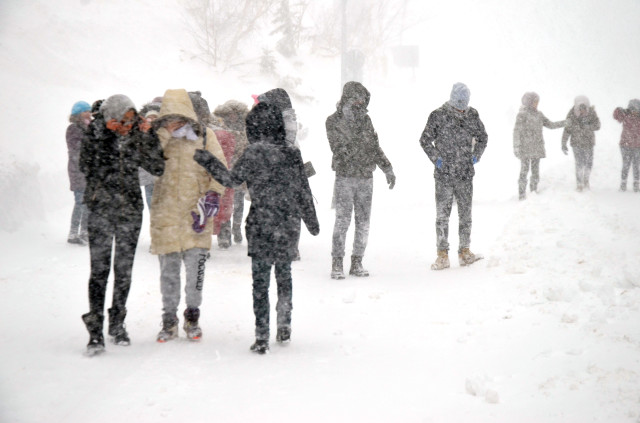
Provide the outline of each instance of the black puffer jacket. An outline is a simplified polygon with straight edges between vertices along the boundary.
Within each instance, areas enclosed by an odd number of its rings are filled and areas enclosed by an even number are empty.
[[[473,158],[480,159],[487,145],[488,137],[478,113],[474,108],[469,107],[464,113],[453,108],[448,102],[431,113],[426,126],[420,139],[420,144],[434,165],[439,157],[443,160],[440,168],[435,167],[434,176],[439,181],[471,180],[475,174]]]
[[[336,172],[336,176],[344,177],[371,178],[377,165],[385,173],[393,168],[380,146],[378,138],[366,109],[370,99],[370,93],[363,85],[357,82],[347,82],[344,87],[341,99],[337,106],[337,111],[328,117],[326,121],[326,130],[329,143],[333,154],[332,169]],[[349,119],[343,112],[343,106],[351,100],[358,100],[359,106],[354,109],[355,119]]]
[[[104,117],[98,113],[87,130],[87,139],[83,142],[80,158],[80,168],[86,178],[87,183],[84,195],[84,202],[91,212],[108,213],[120,213],[132,215],[142,213],[143,205],[137,168],[141,167],[155,176],[162,176],[164,169],[164,160],[161,149],[156,137],[151,136],[151,128],[149,134],[142,133],[136,124],[129,134],[122,136],[106,128]]]
[[[270,263],[292,261],[296,255],[296,247],[300,234],[300,218],[304,221],[309,232],[314,235],[319,234],[319,225],[312,196],[299,150],[287,145],[285,139],[285,131],[281,111],[275,106],[259,102],[246,117],[247,135],[250,144],[230,171],[222,163],[205,150],[197,150],[194,159],[199,163],[218,181],[226,187],[233,187],[246,182],[252,201],[245,228],[248,242],[248,255]]]

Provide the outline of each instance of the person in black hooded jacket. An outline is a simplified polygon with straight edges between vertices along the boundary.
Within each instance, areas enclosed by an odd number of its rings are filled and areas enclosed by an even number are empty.
[[[354,212],[355,226],[354,241],[349,274],[361,277],[369,276],[368,271],[363,268],[362,261],[368,240],[373,189],[373,171],[379,166],[384,173],[390,190],[394,187],[396,179],[390,162],[380,147],[377,134],[367,113],[370,96],[369,91],[359,82],[350,81],[345,84],[336,112],[329,116],[326,121],[327,138],[333,155],[332,168],[335,172],[334,200],[336,211],[336,217],[333,234],[332,249],[332,262],[331,279],[344,279],[343,264],[346,236],[351,221],[352,211]]]
[[[83,200],[89,211],[88,227],[91,267],[89,283],[89,294],[90,312],[81,316],[90,334],[88,353],[93,354],[104,350],[103,328],[105,296],[111,265],[111,254],[115,238],[114,275],[114,284],[112,306],[109,310],[109,334],[117,345],[129,345],[130,341],[124,326],[126,303],[130,288],[133,263],[142,221],[143,203],[137,169],[142,167],[154,176],[162,175],[165,163],[161,149],[155,138],[146,134],[148,127],[139,119],[133,102],[125,95],[113,95],[103,102],[88,129],[87,138],[83,143],[80,158],[80,168],[86,179],[86,187]]]
[[[270,310],[268,293],[271,267],[275,265],[275,274],[278,287],[277,320],[277,342],[290,342],[291,327],[292,289],[291,262],[296,257],[296,247],[300,234],[300,218],[313,236],[319,234],[319,225],[312,196],[299,150],[287,145],[282,111],[275,105],[260,102],[247,114],[246,129],[249,145],[230,171],[207,150],[197,149],[193,159],[204,167],[218,182],[227,187],[233,187],[246,182],[252,200],[245,227],[248,244],[248,255],[252,258],[253,300],[256,342],[251,346],[251,350],[258,353],[266,353],[269,349],[269,320]]]

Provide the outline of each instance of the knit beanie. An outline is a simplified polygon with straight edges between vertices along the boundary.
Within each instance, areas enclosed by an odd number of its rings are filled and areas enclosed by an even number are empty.
[[[112,96],[108,98],[102,103],[100,107],[100,111],[104,117],[105,121],[109,121],[114,118],[116,121],[120,121],[124,118],[125,113],[131,109],[136,109],[134,103],[126,96],[121,94],[117,94]]]
[[[628,107],[630,109],[636,111],[640,111],[640,99],[632,99],[634,100],[630,100]]]
[[[529,108],[536,108],[534,107],[539,101],[539,96],[537,93],[533,92],[528,92],[523,95],[522,100],[522,105]]]
[[[470,98],[470,91],[466,85],[462,83],[457,83],[453,85],[452,90],[450,96],[449,104],[453,107],[459,110],[467,110]]]
[[[87,102],[83,101],[78,101],[72,106],[71,115],[77,115],[81,113],[86,112],[91,110],[91,107]]]

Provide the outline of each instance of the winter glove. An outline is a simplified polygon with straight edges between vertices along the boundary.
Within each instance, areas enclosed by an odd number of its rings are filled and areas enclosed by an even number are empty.
[[[389,189],[393,189],[395,185],[396,179],[392,169],[389,169],[389,170],[385,172],[386,180],[389,186]]]
[[[437,169],[441,169],[442,168],[442,164],[443,164],[442,158],[438,157],[435,163],[435,165]]]
[[[562,145],[562,151],[566,156],[568,153],[568,147],[566,145]]]
[[[197,204],[198,214],[193,211],[191,213],[193,220],[192,228],[197,233],[201,233],[205,228],[207,219],[217,215],[220,207],[219,194],[209,190],[205,195],[198,200]]]
[[[473,155],[472,160],[473,165],[475,165],[478,161],[478,159],[475,155],[474,157]]]
[[[196,149],[195,152],[193,159],[199,164],[204,167],[206,167],[206,165],[213,157],[212,153],[207,150],[201,149]]]

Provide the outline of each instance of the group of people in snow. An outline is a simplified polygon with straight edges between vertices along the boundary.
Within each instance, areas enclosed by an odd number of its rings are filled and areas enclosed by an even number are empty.
[[[514,155],[521,161],[521,169],[518,184],[519,199],[523,201],[526,197],[527,178],[530,170],[529,188],[532,193],[538,190],[540,160],[546,156],[543,134],[543,127],[551,129],[564,128],[561,143],[561,148],[564,154],[568,154],[568,142],[572,148],[575,160],[575,168],[577,191],[590,190],[590,175],[593,164],[595,140],[595,131],[600,129],[600,121],[588,98],[584,96],[575,97],[574,105],[569,111],[564,121],[552,122],[538,109],[539,95],[534,92],[528,92],[523,95],[521,108],[517,116],[513,134]],[[629,171],[633,165],[633,190],[640,193],[640,100],[632,99],[626,109],[619,107],[614,110],[613,118],[623,124],[620,146],[622,157],[622,166],[620,191],[626,191]]]
[[[151,253],[159,256],[162,303],[162,328],[156,340],[163,343],[178,337],[181,267],[185,265],[185,304],[183,329],[191,341],[203,337],[199,322],[204,275],[214,234],[221,249],[243,241],[241,226],[245,196],[252,202],[244,227],[252,269],[255,340],[250,349],[260,354],[269,351],[270,327],[269,289],[271,268],[275,268],[278,295],[276,342],[290,342],[291,335],[292,285],[291,262],[300,258],[298,246],[302,222],[313,236],[318,234],[320,228],[308,179],[314,172],[312,165],[303,162],[297,139],[297,119],[288,93],[280,87],[256,96],[252,109],[233,99],[217,107],[212,114],[202,94],[181,89],[170,90],[138,110],[130,99],[119,94],[92,104],[80,101],[73,105],[67,136],[70,181],[75,200],[68,243],[90,244],[89,312],[82,316],[90,336],[88,354],[104,351],[103,331],[105,298],[114,242],[114,286],[112,304],[108,311],[108,334],[117,346],[131,343],[124,323],[134,257],[142,222],[143,204],[140,186],[144,187],[150,213]],[[347,231],[354,216],[355,229],[349,274],[358,278],[370,275],[362,264],[368,241],[373,189],[373,171],[380,167],[391,190],[397,181],[392,166],[381,147],[367,109],[372,94],[359,82],[346,82],[335,112],[325,120],[335,179],[333,202],[336,212],[332,241],[331,279],[345,279],[343,264]],[[454,84],[448,101],[431,113],[419,142],[434,167],[436,215],[436,259],[431,268],[438,271],[450,267],[448,234],[449,220],[454,199],[458,205],[459,223],[458,259],[463,267],[483,258],[469,249],[472,223],[473,176],[487,145],[488,136],[477,111],[469,106],[470,90],[464,83]],[[539,160],[545,156],[542,128],[565,127],[561,146],[566,155],[569,138],[575,155],[578,190],[588,188],[595,132],[601,123],[585,97],[579,97],[564,122],[550,122],[537,108],[539,97],[534,93],[525,93],[514,131],[514,152],[522,162],[519,184],[520,199],[525,198],[528,172],[531,168],[530,189],[536,191],[539,179]],[[632,100],[628,109],[617,108],[613,116],[624,124],[621,146],[623,155],[622,190],[625,186],[630,164],[634,166],[634,189],[638,191],[640,151],[640,100]]]

